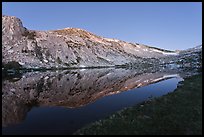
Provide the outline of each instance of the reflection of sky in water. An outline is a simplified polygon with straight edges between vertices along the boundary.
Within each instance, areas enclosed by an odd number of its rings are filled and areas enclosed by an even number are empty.
[[[161,81],[157,83],[146,86],[145,87],[137,88],[118,94],[108,96],[100,99],[96,102],[95,101],[95,105],[97,105],[102,109],[104,109],[104,112],[116,110],[120,109],[124,107],[128,107],[144,101],[151,97],[156,97],[161,96],[169,92],[171,92],[176,88],[179,81],[177,78],[172,78],[167,80]]]
[[[33,134],[70,134],[72,133],[86,124],[90,123],[105,117],[116,111],[120,110],[126,107],[129,107],[142,102],[146,100],[150,97],[156,97],[161,96],[176,89],[178,82],[182,79],[178,78],[171,78],[166,80],[143,87],[137,88],[120,93],[100,98],[96,101],[82,107],[76,108],[51,107],[34,107],[31,111],[27,113],[26,119],[19,124],[4,128],[3,129],[3,134]]]

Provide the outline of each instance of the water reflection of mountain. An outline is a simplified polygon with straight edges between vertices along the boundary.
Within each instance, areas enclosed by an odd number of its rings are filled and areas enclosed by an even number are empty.
[[[23,74],[22,78],[16,81],[4,80],[2,83],[2,121],[2,125],[5,126],[12,124],[18,123],[25,119],[27,112],[35,106],[60,106],[72,108],[83,106],[93,102],[101,98],[112,94],[116,94],[136,87],[140,87],[163,80],[168,78],[175,77],[179,77],[178,70],[161,70],[157,72],[139,73],[133,70],[129,69],[90,69],[86,70],[75,70],[55,72],[32,72]],[[185,76],[185,73],[180,75]]]

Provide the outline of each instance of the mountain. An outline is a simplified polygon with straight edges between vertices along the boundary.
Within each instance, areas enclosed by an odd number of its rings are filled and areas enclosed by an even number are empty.
[[[125,65],[134,63],[138,65],[142,63],[146,63],[152,60],[154,62],[162,59],[171,57],[178,56],[181,51],[171,51],[136,43],[131,43],[120,40],[101,37],[89,32],[82,29],[74,28],[66,28],[57,30],[43,31],[28,30],[27,28],[23,27],[21,20],[15,17],[2,15],[2,59],[3,67],[9,67],[40,68],[52,68],[87,67],[105,67]]]

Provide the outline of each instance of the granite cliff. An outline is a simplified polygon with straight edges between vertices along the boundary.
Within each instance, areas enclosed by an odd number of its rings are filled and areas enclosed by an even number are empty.
[[[16,63],[16,66],[27,68],[53,68],[84,67],[104,67],[120,65],[129,64],[133,62],[139,64],[153,60],[153,61],[171,56],[176,56],[180,53],[177,51],[170,51],[136,43],[129,43],[121,40],[105,38],[96,35],[92,33],[86,31],[82,29],[74,28],[66,28],[58,30],[42,31],[29,30],[23,26],[21,20],[15,17],[2,15],[2,60],[3,66],[10,63],[12,65]]]

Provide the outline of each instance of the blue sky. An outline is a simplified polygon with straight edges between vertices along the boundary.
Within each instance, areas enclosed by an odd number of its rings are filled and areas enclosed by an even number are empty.
[[[202,2],[152,2],[126,2],[67,2],[30,2],[2,2],[2,14],[7,15],[16,16],[22,20],[25,27],[34,30],[51,30],[60,29],[68,27],[81,28],[103,37],[120,39],[128,42],[139,43],[171,50],[190,48],[202,44]]]

